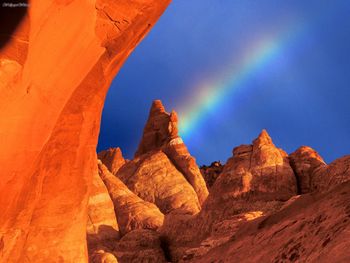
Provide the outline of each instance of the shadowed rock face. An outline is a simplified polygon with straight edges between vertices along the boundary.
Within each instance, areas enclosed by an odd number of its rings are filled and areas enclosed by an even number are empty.
[[[1,1],[0,12],[0,24],[2,25],[0,29],[0,50],[5,47],[8,42],[10,42],[12,38],[17,37],[16,33],[16,29],[23,23],[26,18],[28,10],[28,0],[13,0],[11,1]]]
[[[117,244],[115,249],[115,253],[120,263],[137,262],[147,262],[164,263],[168,262],[166,259],[163,251],[159,233],[155,231],[143,229],[139,229],[130,232],[123,237]]]
[[[224,168],[224,165],[221,164],[220,161],[214,161],[216,162],[212,162],[209,166],[204,165],[200,167],[200,170],[206,182],[208,188],[211,188],[215,182],[219,175],[220,175]]]
[[[115,175],[118,171],[126,162],[126,161],[123,156],[120,148],[118,147],[116,148],[109,148],[108,150],[102,151],[99,153],[98,154],[98,159],[102,161],[102,162],[108,169],[111,173]]]
[[[53,258],[63,262],[87,262],[86,234],[87,206],[92,175],[97,172],[96,159],[96,148],[103,102],[110,83],[127,57],[160,16],[168,4],[169,0],[129,0],[113,1],[106,0],[86,1],[55,1],[39,0],[30,2],[29,16],[24,19],[9,42],[0,51],[0,136],[1,140],[0,159],[1,172],[0,191],[0,218],[1,262],[50,262]]]

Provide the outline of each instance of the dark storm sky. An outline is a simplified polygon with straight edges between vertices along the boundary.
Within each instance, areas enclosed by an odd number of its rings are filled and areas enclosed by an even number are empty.
[[[169,112],[172,108],[179,113],[179,122],[192,112],[187,111],[192,106],[201,113],[201,122],[191,126],[181,134],[192,155],[196,157],[199,164],[206,164],[216,160],[225,161],[230,156],[233,147],[251,142],[263,128],[267,129],[276,145],[290,153],[301,145],[309,145],[315,149],[329,162],[350,152],[350,1],[315,1],[309,0],[277,1],[196,0],[174,0],[171,5],[150,33],[129,58],[114,81],[108,94],[103,114],[98,150],[119,146],[127,158],[132,157],[139,142],[152,100],[161,99]],[[201,109],[191,105],[192,101],[200,100],[201,86],[208,80],[211,95],[218,87],[210,84],[232,76],[228,74],[239,74],[243,55],[252,53],[259,42],[267,38],[280,50],[274,56],[249,74],[242,82],[231,87],[226,83],[226,88],[232,91],[204,113]],[[282,39],[278,32],[283,32],[288,35],[290,28],[298,27],[298,33],[289,32],[291,36],[287,41]]]

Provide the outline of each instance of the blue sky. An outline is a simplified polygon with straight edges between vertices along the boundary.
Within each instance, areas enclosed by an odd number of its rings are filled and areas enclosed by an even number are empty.
[[[132,158],[139,142],[152,100],[161,99],[169,112],[174,109],[178,112],[180,123],[186,109],[196,97],[198,83],[213,80],[220,80],[229,67],[239,70],[242,56],[251,52],[255,44],[268,37],[281,44],[281,52],[243,82],[232,95],[225,98],[197,124],[189,134],[182,134],[190,151],[196,158],[199,164],[207,164],[215,160],[225,161],[231,154],[233,147],[251,142],[264,128],[268,130],[276,145],[290,153],[302,145],[309,145],[318,151],[327,162],[350,153],[350,91],[349,87],[350,79],[350,1],[282,1],[190,0],[174,0],[150,33],[130,57],[114,80],[107,97],[103,114],[98,150],[119,146],[126,157]],[[293,37],[286,43],[280,42],[278,32],[287,32],[292,27],[298,27],[300,32]]]

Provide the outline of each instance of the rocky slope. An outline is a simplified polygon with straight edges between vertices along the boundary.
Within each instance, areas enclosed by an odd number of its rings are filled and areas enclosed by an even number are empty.
[[[192,261],[196,262],[312,262],[350,262],[350,254],[348,248],[350,244],[349,236],[350,226],[350,183],[348,182],[337,186],[330,191],[323,193],[306,194],[298,198],[287,207],[273,214],[253,221],[245,224],[221,246],[213,249],[206,254]]]
[[[111,253],[121,262],[296,262],[348,262],[350,255],[346,249],[348,245],[347,232],[349,228],[349,211],[350,186],[347,182],[350,178],[350,156],[346,156],[327,165],[314,149],[304,146],[289,155],[275,146],[270,136],[265,130],[249,145],[242,145],[234,148],[233,155],[224,166],[216,162],[209,166],[202,167],[201,171],[211,184],[210,193],[202,203],[194,188],[204,182],[203,176],[197,173],[199,168],[192,162],[181,162],[178,166],[174,160],[181,160],[182,153],[194,161],[177,132],[177,119],[175,112],[167,114],[160,101],[155,101],[152,106],[140,145],[134,159],[123,164],[114,175],[108,172],[106,167],[100,164],[104,172],[99,174],[107,185],[111,198],[115,200],[117,188],[123,189],[143,202],[150,202],[162,212],[151,213],[150,219],[156,214],[164,216],[155,227],[150,227],[146,224],[137,224],[137,227],[121,233],[121,240],[113,240],[114,248],[110,250],[104,250],[99,253]],[[123,221],[117,216],[130,206],[128,202],[123,209],[114,201],[118,224],[121,230]],[[192,184],[184,171],[195,170],[196,179],[200,184]],[[106,182],[105,173],[111,181],[119,181],[120,185],[114,184],[114,190],[110,192],[110,182]],[[169,146],[174,139],[179,147],[169,155]],[[105,162],[115,162],[122,159],[120,154],[112,158],[107,158]],[[148,207],[142,211],[149,211]]]
[[[94,0],[90,1],[74,0],[31,0],[22,21],[10,37],[6,22],[0,28],[1,41],[0,60],[0,135],[1,140],[0,159],[1,172],[0,189],[0,262],[87,262],[86,230],[87,207],[92,176],[97,172],[96,157],[96,149],[103,103],[108,87],[123,63],[135,47],[155,23],[170,1],[166,0],[136,0],[130,1]]]

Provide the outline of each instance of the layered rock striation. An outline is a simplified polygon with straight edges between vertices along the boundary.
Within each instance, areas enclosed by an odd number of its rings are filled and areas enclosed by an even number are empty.
[[[198,213],[200,209],[200,204],[195,191],[183,175],[176,168],[169,159],[166,154],[161,151],[155,151],[136,158],[125,165],[118,171],[117,176],[120,180],[124,182],[129,189],[144,200],[155,204],[162,212],[166,214],[176,209],[180,209],[186,212],[193,214]]]
[[[303,146],[297,150],[289,156],[291,164],[294,170],[297,180],[301,195],[302,194],[313,192],[326,191],[339,184],[350,180],[350,156],[345,156],[336,160],[328,165],[324,162],[322,158],[316,151],[309,147]]]
[[[110,173],[106,167],[100,162],[98,163],[99,173],[107,188],[113,204],[121,235],[124,235],[129,232],[136,229],[151,229],[156,230],[163,224],[164,216],[156,205],[145,201],[136,195],[131,191],[117,177]]]
[[[293,153],[289,155],[290,163],[295,173],[297,180],[300,195],[311,192],[315,190],[312,184],[314,183],[312,179],[314,171],[319,168],[327,166],[322,158],[315,150],[311,148],[306,146],[302,146]]]
[[[161,101],[156,99],[152,104],[147,122],[145,126],[141,141],[136,152],[135,157],[139,157],[144,154],[156,151],[161,151],[165,153],[170,161],[171,161],[178,171],[180,171],[191,185],[197,194],[200,204],[203,204],[208,195],[208,191],[207,187],[194,158],[190,154],[186,146],[178,134],[178,120],[177,113],[174,111],[167,113]]]
[[[120,239],[119,227],[117,221],[112,200],[106,187],[98,173],[93,175],[93,179],[88,205],[87,236],[87,240],[88,244],[89,254],[92,254],[100,249],[109,250],[113,250],[113,243]]]
[[[156,204],[163,213],[167,214],[175,210],[180,210],[185,213],[194,214],[199,212],[202,204],[208,196],[208,191],[204,180],[194,158],[190,154],[178,133],[178,120],[176,112],[167,113],[161,101],[155,100],[152,104],[147,122],[145,126],[141,141],[135,155],[134,159],[129,161],[119,168],[115,175],[132,191],[144,200]],[[108,158],[105,159],[104,163],[108,165]],[[104,155],[108,152],[102,152],[100,156]]]
[[[336,186],[331,190],[327,192],[310,194],[304,195],[295,200],[292,204],[277,212],[268,216],[259,218],[250,222],[243,224],[240,228],[224,245],[214,248],[204,255],[191,260],[191,262],[201,262],[201,263],[217,261],[234,262],[281,262],[348,262],[350,259],[350,254],[347,248],[350,244],[348,233],[350,229],[350,184],[347,182]]]
[[[299,259],[305,260],[309,255],[318,260],[317,254],[325,254],[324,247],[333,239],[334,254],[338,245],[343,248],[344,238],[324,238],[326,234],[337,236],[330,226],[336,221],[341,225],[340,232],[346,231],[347,227],[346,202],[340,194],[333,198],[335,193],[332,189],[349,180],[349,157],[341,158],[329,165],[325,164],[321,157],[315,151],[308,147],[302,147],[289,156],[282,150],[276,147],[267,133],[264,129],[251,145],[244,145],[237,147],[233,150],[233,155],[227,162],[212,187],[208,198],[205,202],[199,214],[195,215],[173,214],[166,215],[164,223],[160,231],[167,241],[171,257],[174,262],[212,262],[216,260],[221,260],[247,262],[295,261]],[[319,219],[323,212],[318,213],[321,203],[315,201],[324,198],[332,199],[322,211],[330,210],[324,219]],[[297,243],[302,234],[296,234],[305,225],[310,225],[316,232],[304,234],[302,243]],[[332,206],[337,202],[342,202],[342,207],[334,211],[341,219],[332,216]],[[312,239],[318,240],[316,253],[309,245]],[[347,253],[341,249],[339,259],[347,258]],[[328,228],[320,234],[316,231],[318,226]],[[249,253],[251,244],[255,244],[259,249],[254,248],[255,253]],[[273,240],[273,248],[269,247],[269,240]],[[304,205],[308,207],[305,211],[299,211]],[[291,223],[289,215],[296,218]],[[256,241],[251,235],[260,237]],[[276,234],[283,230],[284,235]],[[231,254],[227,254],[225,250],[229,250]],[[289,239],[292,235],[296,240]],[[252,231],[251,226],[257,227]]]

